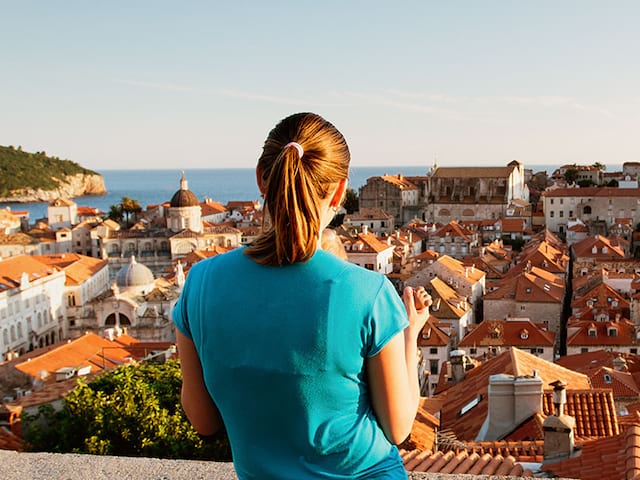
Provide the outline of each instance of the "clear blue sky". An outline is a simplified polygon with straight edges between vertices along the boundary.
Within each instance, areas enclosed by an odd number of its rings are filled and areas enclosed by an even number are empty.
[[[640,1],[547,0],[378,2],[374,1],[164,1],[160,0],[62,1],[0,1],[0,145],[13,145],[74,160],[90,168],[166,168],[253,167],[267,133],[280,118],[297,111],[316,111],[331,121],[344,133],[351,148],[353,165],[431,165],[436,155],[440,165],[503,165],[515,158],[527,164],[640,162]]]

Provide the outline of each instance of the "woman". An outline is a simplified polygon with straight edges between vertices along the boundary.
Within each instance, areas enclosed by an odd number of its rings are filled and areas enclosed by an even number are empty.
[[[250,246],[202,261],[192,267],[174,313],[183,378],[182,405],[198,433],[210,436],[225,425],[230,440],[235,468],[240,479],[373,478],[407,478],[396,445],[408,437],[420,397],[417,376],[417,337],[427,318],[430,299],[424,290],[405,289],[402,302],[386,277],[350,264],[321,249],[321,232],[331,221],[346,191],[350,154],[344,138],[334,126],[316,114],[302,113],[285,118],[268,134],[257,168],[257,179],[270,219],[270,227]]]

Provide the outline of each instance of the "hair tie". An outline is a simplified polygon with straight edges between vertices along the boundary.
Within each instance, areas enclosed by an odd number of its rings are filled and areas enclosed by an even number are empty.
[[[304,151],[303,147],[298,143],[296,142],[290,142],[284,146],[283,149],[285,149],[291,146],[295,147],[297,149],[300,159],[303,157]]]

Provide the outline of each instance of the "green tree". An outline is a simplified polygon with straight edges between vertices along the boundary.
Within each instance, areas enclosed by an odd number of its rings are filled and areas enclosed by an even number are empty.
[[[594,162],[592,166],[602,171],[606,170],[606,165],[603,164],[599,162]]]
[[[130,216],[133,215],[133,223],[137,222],[137,214],[141,212],[142,208],[139,203],[138,199],[133,199],[126,196],[121,199],[121,204],[122,211],[125,217],[125,221],[127,225],[130,225]]]
[[[568,184],[575,183],[576,180],[578,175],[578,170],[573,168],[568,168],[565,172],[564,176],[565,180]]]
[[[108,218],[109,218],[119,223],[123,220],[123,213],[121,204],[114,204],[116,205],[111,205],[109,208]]]
[[[348,188],[345,194],[344,207],[349,214],[359,210],[359,198],[357,194],[353,188]]]
[[[181,374],[178,361],[169,361],[162,364],[149,364],[121,367],[90,382],[79,381],[77,387],[65,397],[63,408],[57,412],[50,407],[42,408],[38,415],[24,418],[25,432],[24,437],[30,450],[105,455],[138,456],[161,458],[205,459],[224,461],[230,460],[230,448],[225,435],[207,440],[198,435],[187,420],[180,405]]]

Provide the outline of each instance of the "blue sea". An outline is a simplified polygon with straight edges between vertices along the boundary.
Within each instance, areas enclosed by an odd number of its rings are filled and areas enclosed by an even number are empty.
[[[124,195],[137,200],[145,209],[147,205],[159,204],[170,200],[172,196],[180,187],[181,169],[175,169],[137,170],[101,170],[108,193],[102,196],[88,196],[78,197],[73,200],[80,206],[96,207],[107,213],[111,205],[118,204]],[[259,193],[256,185],[254,168],[231,168],[229,169],[184,169],[189,189],[202,201],[206,196],[224,204],[232,200],[259,200]],[[357,191],[370,177],[388,174],[402,174],[408,176],[426,175],[429,166],[381,166],[377,167],[351,167],[349,185]],[[0,205],[1,209],[8,206],[14,211],[29,210],[31,222],[47,216],[47,203],[9,203]],[[552,165],[536,166],[524,166],[535,171],[545,170],[550,174],[557,166]]]

